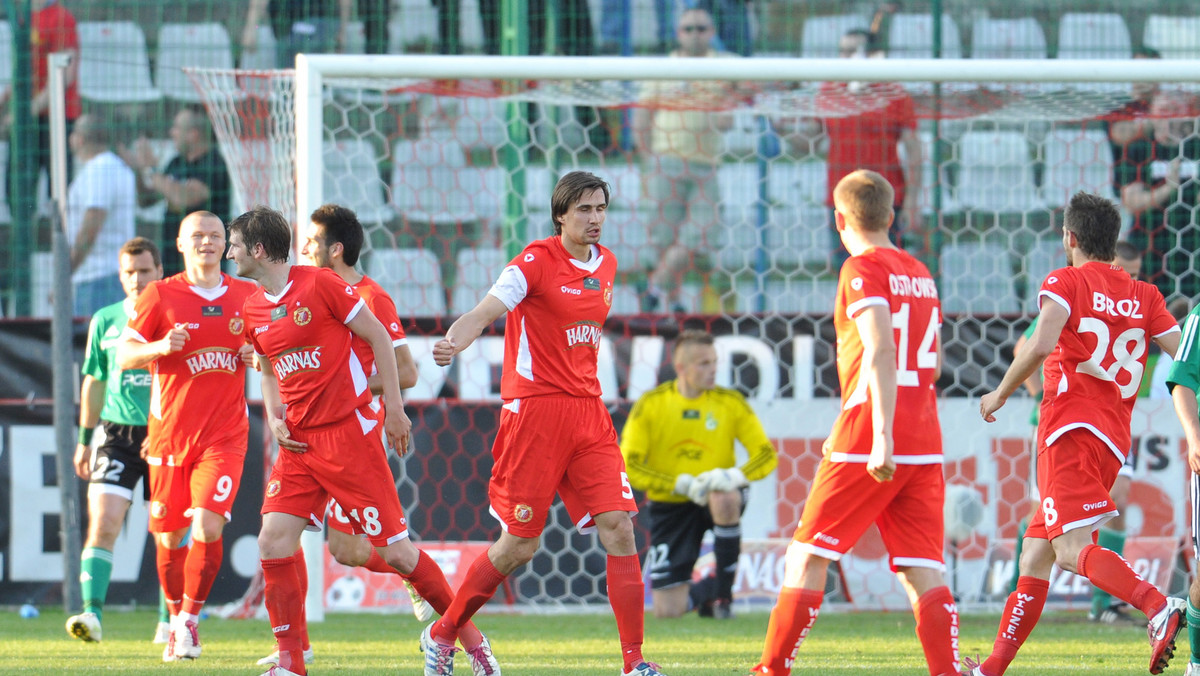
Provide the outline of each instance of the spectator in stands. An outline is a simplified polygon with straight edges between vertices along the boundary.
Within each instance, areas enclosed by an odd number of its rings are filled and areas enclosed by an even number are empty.
[[[270,15],[272,29],[277,42],[276,62],[278,67],[292,68],[297,53],[333,53],[345,48],[346,40],[346,29],[351,17],[351,0],[250,0],[242,37],[243,50],[253,53],[257,48],[257,27],[265,12]]]
[[[75,316],[91,316],[102,307],[121,301],[125,295],[119,276],[110,263],[117,258],[124,243],[135,236],[136,191],[134,173],[109,148],[108,130],[93,115],[82,115],[77,120],[68,142],[79,170],[69,186],[67,218],[67,235],[70,245],[70,260],[74,293],[73,311]]]
[[[595,49],[591,17],[587,0],[563,0],[555,4],[557,44],[551,46],[552,52],[575,56],[588,56],[593,54]],[[432,0],[438,9],[439,52],[443,54],[462,54],[460,31],[461,0]],[[484,54],[499,55],[501,48],[500,39],[502,22],[500,0],[479,0],[479,9],[483,28]],[[546,50],[545,34],[548,9],[546,0],[529,0],[527,7],[528,27],[528,55],[543,55]]]
[[[57,0],[31,0],[30,40],[32,87],[31,110],[37,130],[37,159],[39,170],[49,171],[50,157],[50,144],[48,70],[47,56],[53,53],[66,51],[72,54],[71,64],[65,71],[65,105],[68,135],[82,110],[77,83],[79,56],[79,44],[75,19],[71,12]],[[5,137],[11,125],[9,105],[12,93],[11,85],[5,85],[0,93],[0,108],[3,112],[3,127]],[[16,188],[8,191],[9,197],[21,193]],[[13,179],[16,173],[10,170],[9,179]],[[10,154],[10,165],[16,158]]]
[[[387,54],[389,45],[388,34],[391,10],[391,0],[358,0],[357,4],[358,16],[364,27],[366,54]]]
[[[143,206],[164,199],[167,207],[159,240],[163,253],[162,260],[165,274],[169,276],[183,271],[182,257],[175,242],[179,224],[186,215],[195,211],[211,211],[224,221],[231,218],[231,182],[225,162],[213,142],[211,122],[202,108],[189,106],[181,109],[175,117],[169,132],[177,154],[162,171],[158,170],[159,161],[146,139],[138,139],[131,152],[122,152],[123,159],[142,177],[137,183],[138,200]]]
[[[1126,147],[1132,142],[1149,137],[1151,124],[1148,115],[1151,102],[1159,90],[1159,84],[1154,82],[1136,82],[1131,85],[1131,98],[1119,108],[1108,115],[1106,121],[1107,132],[1112,148],[1114,163],[1118,163],[1123,160]],[[1162,59],[1161,54],[1152,48],[1144,47],[1133,53],[1133,59]]]
[[[1200,294],[1200,270],[1193,261],[1200,248],[1200,226],[1195,215],[1200,195],[1200,180],[1195,169],[1200,158],[1200,139],[1194,133],[1198,105],[1195,96],[1176,90],[1163,90],[1154,95],[1149,108],[1149,136],[1142,141],[1130,143],[1121,160],[1114,167],[1115,182],[1122,204],[1134,217],[1128,239],[1133,245],[1145,251],[1144,277],[1169,298],[1181,296],[1195,301]]]
[[[603,0],[601,8],[600,30],[601,40],[599,50],[601,54],[612,55],[620,54],[627,55],[632,53],[631,38],[634,24],[639,21],[645,21],[647,17],[636,17],[632,16],[633,4],[632,0]],[[667,54],[674,40],[673,28],[675,24],[674,16],[675,0],[654,0],[655,17],[657,24],[657,39],[654,52],[658,54]]]
[[[732,127],[732,115],[726,111],[736,93],[730,83],[717,81],[669,82],[647,82],[642,91],[641,105],[633,110],[633,131],[635,143],[642,155],[644,196],[656,209],[651,226],[651,239],[658,263],[650,275],[641,301],[645,311],[685,311],[678,298],[683,275],[691,267],[696,267],[698,253],[712,249],[719,220],[719,191],[717,175],[723,149],[723,132]],[[714,26],[711,15],[703,9],[689,9],[681,14],[676,32],[680,47],[669,55],[673,58],[721,58],[733,55],[715,50],[712,45]]]
[[[819,121],[802,122],[787,138],[793,147],[805,153],[822,135],[828,138],[827,170],[828,174],[827,206],[833,210],[833,189],[842,177],[858,169],[872,170],[882,174],[895,189],[896,215],[888,236],[899,245],[902,234],[922,235],[924,231],[920,209],[922,149],[917,132],[917,122],[913,98],[897,83],[867,82],[829,82],[821,84],[816,107],[825,114]],[[845,33],[838,44],[841,58],[885,58],[885,52],[879,44],[877,34],[865,29],[854,29]],[[838,269],[847,256],[834,227],[831,214],[830,224],[834,245],[834,267]],[[904,162],[898,156],[901,145],[904,150]]]

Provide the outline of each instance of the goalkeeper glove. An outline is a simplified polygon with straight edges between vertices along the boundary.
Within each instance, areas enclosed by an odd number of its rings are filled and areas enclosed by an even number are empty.
[[[676,477],[673,493],[684,497],[688,496],[689,490],[695,478],[691,475],[686,473],[682,473]]]
[[[708,502],[708,496],[714,478],[712,470],[698,475],[692,482],[688,492],[688,498],[697,505],[703,506],[707,506]]]

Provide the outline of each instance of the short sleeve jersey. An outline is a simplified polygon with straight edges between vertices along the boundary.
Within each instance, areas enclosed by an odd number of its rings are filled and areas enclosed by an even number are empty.
[[[1062,268],[1051,272],[1042,285],[1038,295],[1039,305],[1055,301],[1070,313],[1055,348],[1043,365],[1044,387],[1038,436],[1048,446],[1069,430],[1085,429],[1097,435],[1122,461],[1130,444],[1130,424],[1133,406],[1142,381],[1149,340],[1180,329],[1167,310],[1162,296],[1153,285],[1132,279],[1120,267],[1106,263],[1090,262],[1081,266]]]
[[[121,370],[116,363],[116,347],[128,320],[128,312],[134,305],[127,299],[100,309],[91,319],[81,374],[105,383],[105,396],[100,416],[102,420],[124,425],[146,426],[147,422],[151,385],[150,373],[144,369]]]
[[[157,457],[171,457],[176,465],[183,463],[194,449],[198,451],[225,441],[235,441],[234,447],[245,448],[248,430],[244,366],[238,352],[247,340],[243,307],[245,300],[256,288],[253,284],[223,274],[221,284],[211,290],[195,286],[182,273],[150,284],[138,298],[126,329],[126,335],[142,342],[161,340],[173,327],[183,327],[190,335],[181,351],[160,357],[150,364],[152,382],[148,436],[153,440],[151,453]]]
[[[747,462],[740,469],[749,481],[761,480],[772,471],[778,463],[777,454],[758,417],[739,391],[721,387],[714,387],[689,400],[681,394],[674,379],[642,395],[633,408],[621,434],[621,448],[630,482],[636,488],[646,491],[649,500],[663,502],[686,502],[688,498],[673,493],[676,477],[683,472],[695,476],[712,469],[734,467],[736,463],[734,440],[740,441],[749,455]]]
[[[817,106],[825,115],[826,132],[829,138],[827,206],[833,207],[833,190],[842,177],[858,169],[871,169],[883,175],[895,188],[894,200],[896,205],[903,203],[905,196],[905,177],[898,150],[898,143],[902,132],[918,128],[913,98],[899,85],[894,83],[866,83],[860,91],[853,91],[848,83],[825,83],[819,90]]]
[[[906,252],[891,248],[873,248],[862,254],[849,258],[841,270],[835,306],[834,322],[837,338],[837,365],[842,394],[842,408],[830,436],[830,460],[836,462],[866,462],[871,451],[873,434],[872,399],[863,370],[864,348],[855,320],[867,308],[880,305],[890,311],[897,354],[896,395],[893,432],[894,458],[897,464],[940,464],[942,460],[942,441],[936,406],[935,373],[938,362],[938,333],[941,323],[941,309],[936,285],[926,266]]]
[[[280,295],[273,297],[260,288],[247,300],[245,308],[248,330],[257,353],[268,358],[278,382],[288,424],[294,428],[310,429],[344,421],[371,399],[363,366],[351,347],[353,332],[346,326],[366,305],[354,289],[331,270],[309,266],[290,267],[289,280]]]
[[[1183,332],[1179,348],[1166,380],[1168,388],[1173,390],[1176,385],[1181,385],[1196,392],[1200,392],[1200,305],[1196,305],[1189,313],[1184,321]]]
[[[407,344],[407,339],[399,318],[394,302],[384,289],[371,278],[364,276],[360,281],[352,286],[365,303],[368,310],[383,324],[389,335],[393,348]],[[372,375],[377,372],[373,350],[367,342],[356,335],[352,341],[352,347],[367,374]]]
[[[599,245],[593,246],[588,262],[579,261],[566,251],[558,236],[532,242],[509,263],[489,292],[507,306],[501,398],[506,400],[545,395],[564,395],[582,397],[600,396],[601,390],[597,374],[597,360],[603,325],[611,308],[616,261],[611,251]]]

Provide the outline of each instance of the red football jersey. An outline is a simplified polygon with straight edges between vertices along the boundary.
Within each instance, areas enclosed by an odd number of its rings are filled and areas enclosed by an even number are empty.
[[[1123,461],[1129,447],[1131,415],[1146,363],[1148,341],[1180,329],[1167,309],[1162,295],[1154,285],[1132,279],[1118,266],[1090,261],[1079,267],[1067,267],[1051,272],[1039,291],[1039,305],[1049,300],[1066,307],[1069,316],[1054,350],[1044,363],[1044,396],[1040,411],[1039,435],[1048,446],[1070,429],[1084,428],[1097,435]]]
[[[942,460],[942,442],[936,407],[935,376],[938,359],[938,333],[941,323],[941,312],[936,285],[926,266],[905,251],[888,248],[874,248],[860,255],[849,258],[842,267],[835,306],[834,322],[837,336],[837,363],[842,395],[842,409],[830,435],[831,462],[866,462],[872,447],[872,403],[867,380],[862,377],[863,345],[854,319],[866,308],[877,305],[889,308],[897,352],[897,388],[893,432],[895,463],[900,464],[940,464]]]
[[[365,276],[353,286],[374,316],[383,324],[392,340],[393,349],[407,343],[406,335],[402,327],[394,302],[383,288],[371,278]],[[358,357],[368,375],[373,375],[376,371],[374,353],[368,342],[355,335],[352,341],[352,348]]]
[[[837,183],[846,175],[858,169],[871,169],[883,175],[895,189],[894,205],[901,205],[905,197],[905,177],[898,153],[898,144],[901,133],[906,130],[916,130],[917,124],[913,99],[901,85],[894,83],[865,83],[859,91],[852,91],[848,83],[823,83],[819,91],[817,105],[821,111],[827,113],[825,124],[829,142],[827,169],[827,206],[833,207],[832,195]]]
[[[243,304],[255,289],[255,284],[222,275],[222,285],[210,290],[193,286],[183,272],[149,285],[138,298],[126,329],[126,335],[142,342],[157,341],[179,325],[191,335],[181,351],[157,359],[149,365],[152,384],[148,432],[153,457],[168,458],[168,464],[183,465],[192,448],[200,449],[231,439],[244,450],[248,433],[244,367],[237,350],[247,341]]]
[[[532,242],[508,264],[489,293],[504,302],[507,308],[501,399],[508,400],[543,395],[600,396],[601,389],[597,374],[598,351],[604,323],[611,307],[616,260],[611,251],[599,245],[593,246],[590,261],[580,262],[566,251],[558,236]]]
[[[345,326],[366,306],[358,293],[335,273],[328,269],[293,265],[290,270],[289,280],[279,296],[270,296],[261,287],[246,300],[245,313],[248,331],[257,353],[268,358],[277,378],[289,425],[300,428],[313,428],[343,421],[371,399],[364,367],[350,345],[354,334]]]

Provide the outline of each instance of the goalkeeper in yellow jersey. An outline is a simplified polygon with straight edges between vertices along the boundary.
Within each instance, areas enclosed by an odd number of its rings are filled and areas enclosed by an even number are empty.
[[[677,377],[644,394],[635,404],[622,432],[621,447],[631,485],[647,493],[651,540],[649,564],[655,617],[678,617],[694,607],[703,617],[731,618],[732,588],[737,569],[741,540],[740,517],[745,507],[749,482],[765,478],[778,464],[777,454],[752,408],[738,391],[714,386],[717,356],[712,335],[700,330],[683,330],[674,347],[673,362]],[[712,529],[716,574],[692,585],[692,573],[705,531]],[[736,465],[734,439],[746,448],[750,459],[740,467]]]

